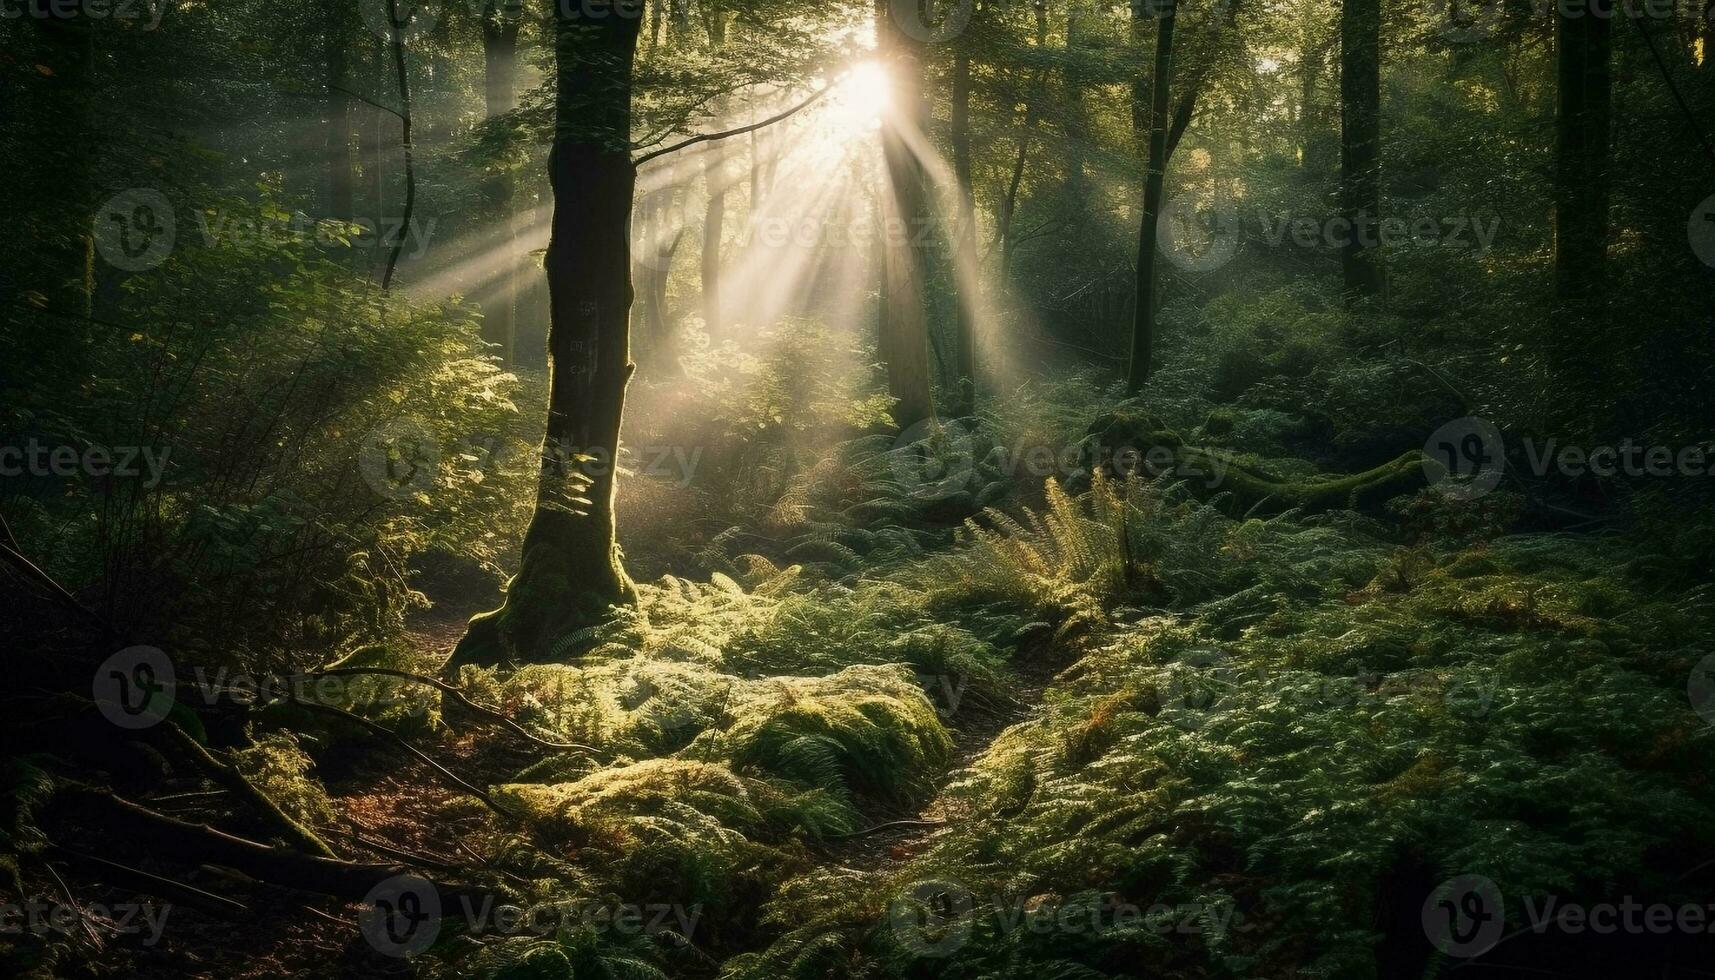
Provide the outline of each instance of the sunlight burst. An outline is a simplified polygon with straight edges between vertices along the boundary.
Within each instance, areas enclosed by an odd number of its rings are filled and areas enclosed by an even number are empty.
[[[879,128],[882,117],[888,110],[891,99],[891,80],[886,69],[879,61],[859,62],[838,81],[832,105],[834,114],[844,127],[853,130],[873,130]]]

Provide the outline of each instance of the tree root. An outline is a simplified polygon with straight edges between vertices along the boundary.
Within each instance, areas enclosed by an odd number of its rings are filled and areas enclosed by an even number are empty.
[[[56,789],[54,804],[75,809],[107,828],[109,835],[148,847],[154,856],[196,864],[208,863],[230,868],[257,880],[294,889],[352,901],[362,901],[377,885],[397,877],[416,873],[397,864],[366,864],[308,854],[289,847],[268,846],[209,827],[170,817],[107,792],[73,784],[63,784]],[[477,889],[431,881],[444,899],[465,897],[477,901],[491,896]]]

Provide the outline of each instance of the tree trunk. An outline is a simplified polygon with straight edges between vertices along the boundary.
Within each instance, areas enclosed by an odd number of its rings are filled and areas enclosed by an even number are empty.
[[[716,147],[704,153],[704,173],[707,196],[707,206],[702,230],[701,253],[701,277],[703,313],[705,329],[711,338],[719,336],[724,328],[724,322],[721,289],[721,250],[725,216],[728,178],[724,151]]]
[[[1343,0],[1340,25],[1341,59],[1342,169],[1341,190],[1343,216],[1349,223],[1350,236],[1341,251],[1345,290],[1349,299],[1380,295],[1384,282],[1377,235],[1380,210],[1380,0]]]
[[[94,108],[95,66],[94,21],[83,13],[80,5],[62,4],[43,7],[44,16],[37,19],[47,50],[45,56],[53,73],[50,83],[56,111],[39,110],[43,124],[42,146],[65,141],[95,139]],[[56,167],[48,184],[60,191],[52,206],[58,214],[72,214],[78,231],[64,239],[66,250],[43,263],[42,291],[53,310],[87,318],[93,314],[96,276],[94,222],[108,217],[96,214],[97,202],[89,164],[92,154],[84,148],[76,148]],[[63,339],[84,337],[87,324],[55,332]],[[66,342],[69,358],[80,360],[87,356],[80,342]]]
[[[487,0],[483,15],[483,33],[486,117],[491,119],[511,111],[514,106],[517,69],[517,42],[522,17],[521,0]]]
[[[1299,68],[1300,96],[1297,123],[1299,142],[1299,162],[1301,171],[1312,175],[1320,173],[1315,147],[1318,134],[1314,109],[1317,76],[1322,68],[1320,52],[1313,49],[1307,37],[1302,53]]]
[[[902,429],[934,417],[929,365],[928,321],[925,288],[926,264],[922,240],[927,231],[928,211],[923,168],[906,135],[921,139],[927,111],[922,92],[923,53],[920,44],[899,29],[891,14],[889,0],[877,0],[876,17],[877,48],[889,71],[893,95],[891,110],[884,116],[881,135],[889,186],[882,194],[879,352],[886,366],[890,393],[895,400],[893,419]]]
[[[496,286],[497,294],[487,305],[482,331],[484,341],[497,347],[504,362],[510,364],[516,360],[518,296],[519,292],[518,221],[512,210],[515,193],[513,173],[502,166],[486,178],[484,185],[484,199],[506,225],[507,233],[506,252]],[[517,67],[517,40],[522,17],[521,0],[487,0],[483,13],[483,27],[486,117],[491,121],[514,108]]]
[[[406,230],[411,227],[416,195],[412,103],[402,27],[406,22],[398,13],[399,0],[387,0],[387,12],[393,26],[391,46],[400,100],[401,145],[403,156],[405,183],[405,198],[395,239],[389,251],[381,285],[383,292],[390,290],[406,238]]]
[[[350,98],[343,90],[352,87],[347,75],[346,20],[339,5],[329,5],[325,41],[328,75],[328,116],[325,153],[328,188],[328,217],[342,221],[351,221],[355,216],[354,209]]]
[[[1558,9],[1556,39],[1557,87],[1554,244],[1556,294],[1569,312],[1582,316],[1593,315],[1602,298],[1608,231],[1607,217],[1610,179],[1609,134],[1611,107],[1611,0],[1567,0]]]
[[[996,247],[999,251],[998,281],[1004,285],[1010,282],[1010,270],[1016,242],[1011,232],[1018,196],[1037,122],[1041,92],[1047,77],[1047,68],[1042,68],[1037,71],[1026,93],[1025,111],[1011,174],[996,215]],[[1045,0],[1035,0],[1033,7],[1036,30],[1036,46],[1039,50],[1046,47],[1048,32],[1047,10]]]
[[[1148,157],[1139,234],[1133,332],[1127,380],[1128,393],[1135,395],[1143,389],[1151,372],[1156,320],[1155,267],[1168,147],[1170,81],[1177,0],[1160,0],[1159,23],[1156,39],[1150,117]]]
[[[661,189],[645,195],[641,207],[641,233],[633,237],[641,249],[640,261],[636,264],[639,311],[652,370],[675,371],[677,361],[673,356],[675,341],[667,307],[667,292],[672,262],[685,235],[684,223],[673,221],[680,189],[675,183]]]
[[[368,111],[360,114],[358,147],[364,197],[363,210],[358,219],[373,225],[361,243],[365,249],[379,249],[381,235],[387,220],[386,207],[385,147],[381,134],[382,127],[391,122],[393,117],[377,108],[370,107]],[[385,80],[385,42],[379,42],[382,46],[374,49],[376,57],[372,65],[366,57],[365,66],[379,82]],[[367,265],[369,273],[373,275],[374,254],[370,251],[361,251],[355,260],[360,267]]]
[[[580,9],[557,6],[556,132],[549,164],[554,203],[551,236],[545,260],[550,292],[550,398],[536,511],[524,538],[521,565],[499,610],[476,617],[447,665],[492,664],[509,658],[527,662],[550,662],[567,658],[571,633],[610,617],[612,607],[635,603],[636,591],[621,563],[614,517],[615,476],[625,392],[633,370],[629,347],[629,318],[633,295],[628,232],[637,171],[630,156],[631,76],[642,21],[613,0],[591,0]]]
[[[976,217],[972,184],[970,117],[971,82],[970,57],[967,47],[962,42],[955,54],[951,117],[953,166],[958,193],[954,259],[954,283],[959,299],[956,312],[955,361],[957,392],[955,416],[969,415],[974,408],[976,399],[975,321],[980,280],[978,269]]]

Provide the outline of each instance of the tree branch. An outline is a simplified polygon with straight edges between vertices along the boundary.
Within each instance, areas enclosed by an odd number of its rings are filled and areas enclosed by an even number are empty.
[[[652,151],[637,158],[634,165],[639,168],[656,159],[700,143],[716,141],[756,131],[781,122],[806,109],[827,95],[836,85],[829,84],[795,106],[776,115],[756,123],[723,132],[698,135],[667,147]]]

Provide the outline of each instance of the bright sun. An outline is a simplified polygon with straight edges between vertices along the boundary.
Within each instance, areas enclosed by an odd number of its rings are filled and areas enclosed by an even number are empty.
[[[838,89],[834,95],[834,108],[844,124],[854,129],[874,129],[880,125],[881,118],[888,108],[891,96],[891,82],[886,70],[878,61],[865,61],[854,66],[836,82]]]

